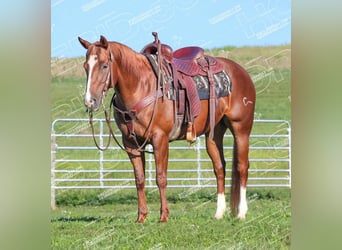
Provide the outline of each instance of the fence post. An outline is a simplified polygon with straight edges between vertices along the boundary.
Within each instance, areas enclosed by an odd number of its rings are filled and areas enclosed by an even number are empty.
[[[288,129],[288,145],[289,149],[288,147],[289,163],[289,186],[291,189],[292,183],[291,184],[292,174],[292,166],[291,164],[292,160],[291,153],[292,155],[291,148],[292,146],[291,145],[292,141],[291,143],[291,127],[289,123],[287,121]]]
[[[55,168],[56,150],[56,146],[57,148],[56,141],[55,132],[52,128],[51,135],[51,193],[50,195],[51,209],[54,210],[58,207],[56,207],[55,194]]]
[[[200,188],[201,186],[201,137],[198,137],[197,150],[197,184]]]
[[[149,154],[149,159],[148,161],[149,165],[149,169],[148,173],[149,171],[148,182],[150,184],[148,184],[151,188],[153,184],[152,181],[153,173],[152,175],[153,167],[153,154]],[[150,151],[154,150],[153,149],[151,145],[147,145],[148,148],[146,148]]]
[[[101,150],[100,151],[100,186],[102,187],[104,186],[103,177],[103,156],[104,152]],[[105,147],[102,145],[104,145],[103,140],[103,122],[104,121],[100,120],[100,146],[101,148]]]

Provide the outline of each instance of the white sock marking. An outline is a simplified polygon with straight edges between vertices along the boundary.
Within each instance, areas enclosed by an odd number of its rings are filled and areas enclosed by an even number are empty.
[[[219,195],[218,193],[217,200],[217,210],[215,216],[216,219],[221,219],[223,217],[224,213],[226,210],[226,204],[225,195],[224,193],[220,193]]]
[[[240,189],[240,199],[238,211],[238,218],[242,219],[240,220],[245,220],[247,211],[248,209],[246,195],[246,188],[241,186]]]

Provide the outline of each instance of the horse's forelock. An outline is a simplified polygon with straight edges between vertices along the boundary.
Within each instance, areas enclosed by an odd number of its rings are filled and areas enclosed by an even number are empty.
[[[108,48],[104,45],[104,44],[99,41],[97,41],[93,44],[97,47],[100,47],[106,49]]]
[[[94,43],[88,48],[87,55],[86,55],[87,57],[92,54],[96,54],[99,55],[101,53],[99,49],[103,49],[107,50],[107,49],[103,44],[98,41]]]

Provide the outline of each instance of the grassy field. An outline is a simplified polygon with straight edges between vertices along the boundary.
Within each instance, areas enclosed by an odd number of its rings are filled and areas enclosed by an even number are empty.
[[[149,213],[147,220],[143,225],[134,223],[137,212],[135,192],[132,190],[120,191],[102,200],[103,191],[81,191],[61,194],[58,200],[60,205],[59,209],[52,212],[51,223],[51,248],[56,249],[288,249],[290,245],[290,219],[291,215],[290,200],[290,191],[286,189],[263,190],[253,189],[248,192],[249,206],[249,213],[246,221],[242,222],[232,218],[228,214],[221,220],[215,220],[214,215],[216,207],[215,196],[215,189],[201,189],[194,192],[187,190],[169,190],[168,199],[171,213],[168,223],[158,223],[159,217],[159,196],[156,190],[149,189],[147,194]]]
[[[256,87],[257,95],[255,118],[260,119],[282,119],[291,121],[290,108],[291,98],[290,94],[291,64],[291,48],[289,44],[284,46],[264,47],[246,47],[238,48],[230,47],[208,51],[208,54],[226,57],[236,61],[244,67],[250,74]],[[86,118],[87,116],[83,102],[83,98],[85,89],[85,73],[83,69],[84,58],[52,58],[51,65],[52,82],[51,87],[52,109],[51,116],[52,120],[56,118]],[[98,116],[102,118],[103,114],[99,112]]]
[[[290,224],[291,212],[290,189],[262,189],[248,189],[249,211],[246,222],[240,222],[229,217],[228,212],[224,220],[218,221],[213,218],[216,207],[216,197],[215,190],[211,189],[188,190],[174,189],[168,189],[168,198],[171,212],[168,223],[162,224],[158,223],[159,213],[159,196],[155,189],[148,189],[148,203],[150,214],[145,224],[139,225],[135,224],[137,209],[136,193],[133,189],[125,190],[87,190],[83,191],[59,190],[56,198],[58,209],[51,212],[51,248],[56,249],[288,249],[290,245]],[[290,92],[291,72],[291,49],[290,45],[269,47],[246,47],[242,48],[228,47],[207,51],[212,55],[228,57],[241,64],[249,72],[253,79],[257,90],[257,100],[255,114],[255,119],[283,119],[291,122],[290,104],[291,100]],[[52,106],[51,121],[57,118],[87,118],[83,102],[83,98],[85,87],[85,76],[82,66],[84,58],[74,58],[72,59],[52,59],[51,64],[52,79],[51,88]],[[99,112],[96,117],[103,118],[103,113]]]

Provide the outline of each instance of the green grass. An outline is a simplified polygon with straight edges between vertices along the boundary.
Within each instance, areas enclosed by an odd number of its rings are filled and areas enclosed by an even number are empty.
[[[290,233],[291,203],[289,189],[251,189],[247,190],[249,209],[246,222],[241,222],[226,215],[224,219],[218,221],[213,218],[216,207],[216,193],[214,189],[168,189],[168,196],[170,212],[169,221],[165,224],[158,223],[159,215],[159,195],[155,188],[147,191],[149,211],[147,222],[140,226],[134,223],[137,213],[137,199],[135,190],[106,189],[102,190],[56,190],[57,211],[51,211],[51,249],[58,249],[288,249],[290,245]],[[291,62],[290,45],[268,47],[246,47],[240,48],[229,46],[208,51],[211,55],[227,57],[241,64],[250,74],[255,84],[257,95],[255,119],[283,119],[291,122],[290,104],[291,100]],[[52,107],[51,122],[57,118],[87,118],[83,102],[85,87],[85,75],[82,65],[84,57],[67,59],[52,59],[51,64],[52,81],[51,86]],[[82,133],[90,128],[81,124],[57,125],[59,131],[76,131]],[[67,158],[94,158],[88,151],[76,151],[73,156],[66,152],[59,152],[59,157]],[[93,165],[85,163],[67,164],[59,167],[78,169],[94,169]],[[105,158],[127,158],[124,152],[105,152]],[[277,133],[285,128],[270,131],[270,127],[255,125],[256,132]],[[269,145],[269,140],[252,139],[250,145]],[[78,142],[87,145],[93,145],[92,138],[78,139]],[[267,152],[251,153],[253,157],[263,157]],[[112,169],[118,167],[111,164],[105,164],[104,168]],[[224,157],[231,157],[231,152],[227,149]],[[98,112],[95,117],[103,118],[102,112]],[[231,146],[231,142],[227,140],[224,145]],[[170,164],[170,168],[176,168],[176,164]],[[132,169],[129,163],[125,164],[128,169]],[[208,177],[215,177],[211,171]],[[227,188],[227,202],[230,196]],[[133,178],[133,174],[128,174],[128,178]],[[170,152],[174,154],[183,154],[178,152]],[[69,143],[64,140],[58,143]],[[115,175],[107,175],[113,179]],[[277,141],[280,145],[285,142]],[[58,177],[65,177],[65,173]],[[210,162],[207,168],[211,168]]]
[[[215,199],[216,195],[214,189],[201,189],[196,192],[189,192],[189,190],[169,190],[169,200],[170,216],[168,222],[163,224],[159,223],[159,200],[158,191],[149,189],[147,194],[149,214],[145,223],[141,225],[134,223],[137,213],[136,199],[133,190],[119,191],[103,199],[101,195],[104,191],[96,191],[78,192],[77,196],[74,191],[67,191],[61,194],[59,201],[59,209],[52,212],[51,223],[51,249],[290,249],[290,219],[291,215],[290,202],[290,191],[286,189],[263,190],[255,189],[248,192],[249,210],[247,220],[242,222],[230,217],[227,213],[222,220],[214,219],[216,204]],[[69,198],[86,196],[82,202],[76,199],[69,200]]]

